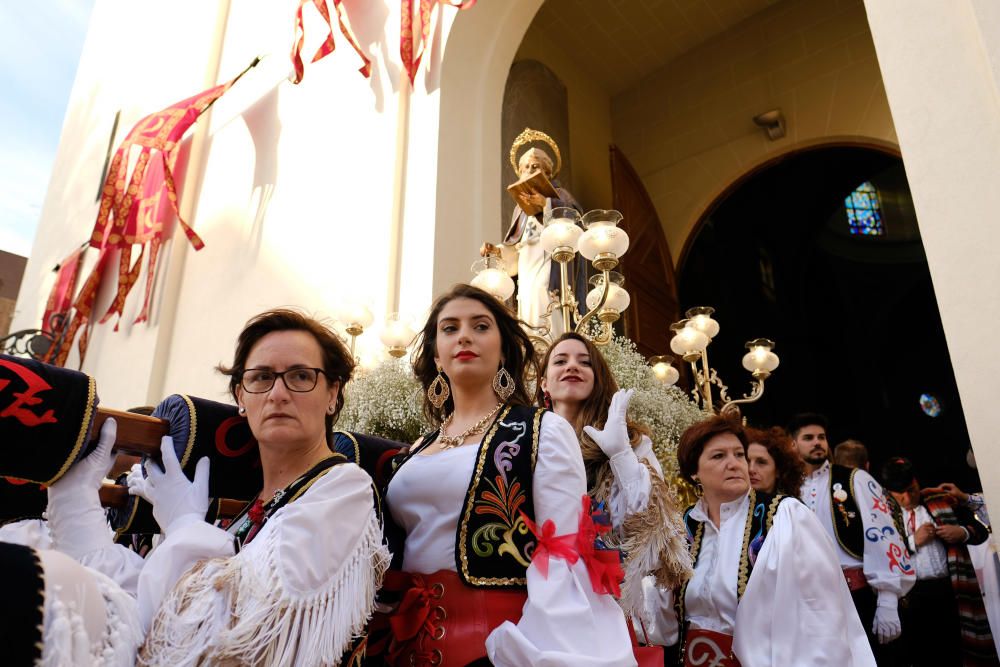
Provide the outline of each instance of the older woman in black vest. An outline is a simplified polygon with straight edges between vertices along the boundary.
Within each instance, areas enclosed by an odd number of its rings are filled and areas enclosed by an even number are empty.
[[[675,597],[673,609],[662,610],[680,619],[680,642],[685,665],[711,664],[726,667],[760,667],[776,665],[815,665],[874,666],[874,658],[854,608],[831,543],[813,514],[796,498],[753,491],[749,483],[746,436],[740,423],[721,417],[713,417],[686,429],[677,451],[680,474],[698,487],[702,498],[685,513],[694,562],[694,575]]]
[[[616,552],[594,550],[594,538],[601,529],[591,518],[583,463],[575,433],[562,417],[531,406],[525,387],[525,368],[535,363],[532,344],[506,307],[486,292],[461,284],[436,301],[422,332],[413,367],[426,391],[425,411],[433,430],[397,461],[385,494],[387,529],[395,567],[387,575],[384,597],[395,604],[385,651],[387,664],[464,666],[473,663],[523,667],[531,665],[620,666],[635,665],[623,613],[609,593],[616,589],[621,572]]]

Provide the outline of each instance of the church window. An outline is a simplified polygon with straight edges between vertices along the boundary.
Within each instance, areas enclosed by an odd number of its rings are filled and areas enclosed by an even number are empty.
[[[870,182],[866,181],[845,198],[845,205],[850,233],[854,235],[875,236],[883,236],[885,232],[883,222],[879,192]]]

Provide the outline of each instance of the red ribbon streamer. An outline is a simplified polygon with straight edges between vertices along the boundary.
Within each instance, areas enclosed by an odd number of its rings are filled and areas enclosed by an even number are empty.
[[[314,63],[332,53],[335,49],[334,33],[331,14],[327,5],[327,0],[300,0],[296,13],[295,26],[295,40],[291,55],[295,73],[294,84],[300,83],[304,76],[304,67],[301,54],[305,36],[303,17],[304,5],[313,4],[328,27],[328,34],[322,45],[318,49],[310,62]],[[370,59],[365,55],[349,27],[345,22],[342,4],[344,0],[333,0],[334,8],[337,15],[340,31],[361,58],[363,64],[359,71],[366,78],[370,77],[371,67]]]
[[[418,11],[414,16],[414,0],[401,0],[401,20],[400,53],[402,64],[412,86],[429,38],[429,33],[433,13],[438,4],[443,4],[461,10],[468,9],[475,5],[476,0],[419,0]]]
[[[150,243],[150,257],[144,303],[136,323],[147,320],[157,255],[162,239],[163,221],[171,215],[175,216],[195,250],[200,250],[205,244],[179,214],[176,189],[172,172],[182,137],[199,116],[257,63],[257,59],[230,81],[183,100],[142,119],[135,125],[115,152],[102,191],[100,206],[89,245],[100,250],[98,261],[73,304],[74,315],[57,355],[50,362],[64,366],[76,334],[84,327],[78,346],[81,363],[85,359],[92,313],[111,249],[120,249],[118,284],[113,302],[100,322],[104,323],[116,315],[120,318],[128,295],[138,280],[146,245]],[[140,148],[133,170],[127,171],[132,147]],[[132,247],[135,243],[141,245],[138,260],[132,264]]]

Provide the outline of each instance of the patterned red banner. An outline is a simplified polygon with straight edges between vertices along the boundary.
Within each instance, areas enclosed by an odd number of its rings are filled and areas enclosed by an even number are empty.
[[[429,33],[432,20],[432,15],[438,4],[442,4],[462,10],[471,8],[477,0],[417,0],[416,11],[414,15],[415,0],[401,0],[401,20],[400,53],[402,64],[412,86],[429,38]]]
[[[311,62],[315,63],[335,51],[334,32],[331,15],[329,11],[327,0],[300,0],[296,13],[295,32],[295,40],[291,55],[295,72],[294,84],[300,83],[304,76],[304,67],[301,54],[305,36],[303,17],[303,10],[306,5],[313,4],[328,27],[328,33],[326,39],[313,56]],[[343,6],[343,0],[332,0],[341,33],[358,54],[363,63],[359,71],[365,78],[370,77],[371,67],[370,59],[365,55],[349,27],[345,22]]]

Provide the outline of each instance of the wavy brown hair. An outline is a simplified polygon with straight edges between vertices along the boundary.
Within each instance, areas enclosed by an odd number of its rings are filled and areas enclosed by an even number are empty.
[[[494,318],[499,329],[501,342],[501,356],[504,366],[514,379],[514,392],[507,401],[508,405],[531,405],[526,386],[526,373],[537,378],[537,364],[534,347],[518,320],[507,307],[487,292],[467,284],[457,284],[436,300],[422,330],[418,335],[416,347],[412,360],[413,371],[423,388],[423,413],[432,426],[438,426],[454,409],[454,399],[451,395],[439,409],[433,406],[427,398],[427,389],[438,374],[435,362],[438,321],[441,312],[448,303],[459,298],[473,299],[484,305]]]
[[[748,444],[758,444],[764,447],[775,463],[776,471],[776,484],[775,489],[777,493],[798,497],[805,475],[805,465],[798,453],[790,437],[785,430],[779,427],[773,427],[766,429],[746,428]]]
[[[594,387],[582,406],[580,411],[581,419],[579,425],[571,424],[576,430],[589,480],[592,486],[600,482],[599,468],[609,459],[601,448],[581,429],[588,424],[599,430],[603,429],[606,423],[612,398],[619,387],[603,355],[594,343],[580,334],[573,332],[566,332],[556,339],[548,349],[541,363],[540,378],[545,376],[554,349],[562,342],[568,340],[577,340],[586,347],[594,377]],[[633,448],[639,444],[642,436],[650,434],[648,428],[634,422],[626,416],[626,423],[630,443]],[[544,406],[544,393],[539,380],[536,387],[536,404]]]

